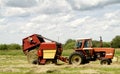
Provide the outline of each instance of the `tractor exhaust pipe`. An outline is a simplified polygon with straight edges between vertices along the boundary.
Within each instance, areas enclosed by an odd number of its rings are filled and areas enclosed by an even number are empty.
[[[101,37],[100,35],[100,47],[103,47],[102,35]]]

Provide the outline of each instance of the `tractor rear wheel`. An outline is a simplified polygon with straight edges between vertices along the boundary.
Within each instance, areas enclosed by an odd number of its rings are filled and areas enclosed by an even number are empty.
[[[80,52],[75,52],[71,54],[69,58],[69,64],[77,65],[82,64],[84,64],[84,55]]]
[[[108,59],[105,59],[101,60],[100,64],[103,65],[110,65],[111,63],[112,62]]]
[[[37,64],[38,62],[37,50],[35,49],[31,50],[27,52],[27,57],[28,63],[33,64]]]

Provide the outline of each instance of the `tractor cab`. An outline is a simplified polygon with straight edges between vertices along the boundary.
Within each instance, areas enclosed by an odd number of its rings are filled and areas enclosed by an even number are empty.
[[[76,40],[76,45],[74,46],[78,49],[89,48],[93,47],[92,46],[92,39],[78,39],[80,40]]]
[[[75,48],[76,46],[75,51],[79,51],[84,52],[82,53],[86,56],[92,56],[93,54],[92,41],[92,39],[78,39],[80,40],[76,40]]]

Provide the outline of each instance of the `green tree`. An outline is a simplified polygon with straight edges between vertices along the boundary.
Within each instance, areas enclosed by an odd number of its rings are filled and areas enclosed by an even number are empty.
[[[120,48],[120,35],[117,35],[116,37],[112,39],[111,44],[112,47],[116,48]]]
[[[0,50],[17,50],[21,49],[21,45],[17,44],[0,44]]]
[[[8,49],[12,50],[15,49],[13,50],[17,50],[21,49],[21,46],[18,44],[12,43],[14,44],[9,44],[8,47]]]
[[[95,47],[100,47],[100,41],[94,40],[92,42],[92,46]]]
[[[94,40],[92,42],[93,47],[100,47],[100,41]],[[110,42],[101,42],[103,43],[103,47],[110,47],[111,46]]]
[[[109,42],[103,42],[103,47],[111,47],[111,43]]]
[[[8,48],[9,47],[5,44],[0,44],[0,50],[7,50]]]
[[[71,39],[68,39],[64,45],[64,49],[73,49],[75,45],[75,40]]]

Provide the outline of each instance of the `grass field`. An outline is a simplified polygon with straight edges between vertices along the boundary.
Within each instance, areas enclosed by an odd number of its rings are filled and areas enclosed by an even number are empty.
[[[115,56],[118,57],[118,61],[116,62],[114,62],[110,65],[101,65],[100,66],[99,61],[91,62],[88,64],[76,66],[74,65],[70,65],[66,63],[64,63],[60,65],[48,64],[50,65],[33,65],[28,63],[27,60],[26,56],[23,54],[22,50],[7,50],[9,51],[5,50],[7,51],[0,50],[0,74],[45,74],[49,73],[54,74],[76,74],[74,73],[79,74],[119,74],[120,72],[120,49],[116,49],[116,51]],[[72,54],[73,50],[64,50],[63,55],[65,56],[69,56],[70,54],[71,52]]]

